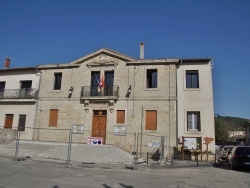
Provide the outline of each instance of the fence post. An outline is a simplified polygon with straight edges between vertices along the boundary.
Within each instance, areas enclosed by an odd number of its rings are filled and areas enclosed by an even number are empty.
[[[72,129],[69,130],[69,134],[68,149],[67,159],[66,163],[67,167],[68,167],[70,163],[71,151],[72,137]]]
[[[16,132],[17,130],[16,135],[16,143],[15,156],[14,160],[17,160],[18,159],[18,155],[19,143],[20,133],[17,127]]]
[[[137,142],[136,155],[138,159],[138,148],[139,136],[139,131],[137,134]]]
[[[136,161],[136,155],[137,157],[136,148],[136,131],[134,134],[134,164]]]
[[[164,152],[163,154],[164,150],[164,136],[161,136],[161,149],[160,147],[161,151],[160,161],[164,160],[163,159],[163,156]]]

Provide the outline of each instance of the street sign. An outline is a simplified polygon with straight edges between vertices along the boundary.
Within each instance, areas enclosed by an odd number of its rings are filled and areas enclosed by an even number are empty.
[[[212,142],[210,141],[205,141],[204,144],[210,144]]]
[[[204,137],[204,141],[208,141],[209,142],[214,141],[214,138],[208,137]]]

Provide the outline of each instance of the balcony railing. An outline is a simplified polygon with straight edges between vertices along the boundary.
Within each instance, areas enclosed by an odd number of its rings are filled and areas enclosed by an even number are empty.
[[[37,90],[35,89],[6,89],[4,90],[0,90],[0,99],[36,99],[37,97]]]
[[[97,98],[99,98],[104,99],[102,98],[109,99],[118,99],[119,93],[119,86],[112,86],[100,88],[98,87],[87,86],[83,86],[82,89],[81,94],[81,98],[86,99]]]

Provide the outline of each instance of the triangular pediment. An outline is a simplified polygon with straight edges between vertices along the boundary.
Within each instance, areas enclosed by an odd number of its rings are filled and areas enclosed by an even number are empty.
[[[103,48],[99,50],[85,56],[76,60],[71,62],[70,64],[81,64],[87,62],[87,66],[104,65],[117,65],[119,60],[121,60],[127,62],[135,61],[136,59],[116,51],[105,48]],[[93,61],[90,61],[91,60]]]

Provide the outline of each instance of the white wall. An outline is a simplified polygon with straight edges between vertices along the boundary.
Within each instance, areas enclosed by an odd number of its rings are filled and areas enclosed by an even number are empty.
[[[203,139],[205,137],[211,137],[215,139],[214,120],[214,115],[213,94],[212,79],[211,62],[207,63],[199,63],[187,64],[183,63],[177,70],[177,97],[178,103],[177,107],[178,115],[178,138],[183,137],[181,136],[188,137],[202,137],[202,143],[204,142]],[[193,132],[187,131],[187,111],[200,111],[201,131]],[[186,70],[198,70],[199,78],[199,89],[186,89]],[[209,146],[208,150],[215,151],[215,140]],[[205,150],[207,145],[203,144],[201,149]]]

